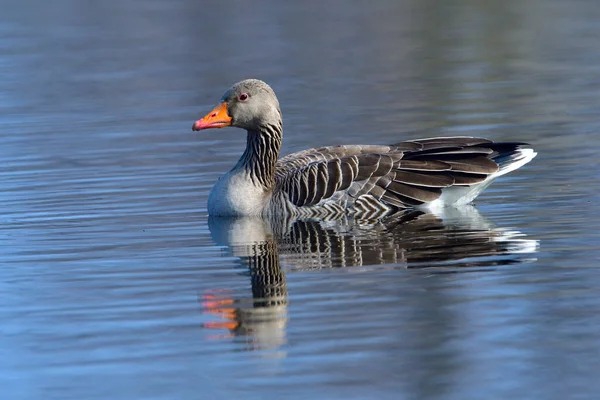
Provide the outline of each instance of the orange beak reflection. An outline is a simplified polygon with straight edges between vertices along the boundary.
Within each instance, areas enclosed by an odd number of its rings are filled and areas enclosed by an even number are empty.
[[[194,131],[198,131],[206,129],[216,128],[220,128],[228,126],[231,126],[231,122],[232,118],[228,115],[227,108],[227,102],[222,102],[204,117],[194,123],[192,128]]]

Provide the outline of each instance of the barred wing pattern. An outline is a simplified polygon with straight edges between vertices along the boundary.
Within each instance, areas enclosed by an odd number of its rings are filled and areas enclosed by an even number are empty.
[[[455,186],[469,186],[481,183],[514,160],[523,143],[494,143],[490,140],[468,137],[447,137],[403,142],[388,146],[363,145],[326,147],[311,149],[288,155],[277,162],[274,190],[284,192],[290,203],[301,210],[317,206],[327,212],[344,211],[370,213],[396,210],[432,202],[440,197],[444,188]]]

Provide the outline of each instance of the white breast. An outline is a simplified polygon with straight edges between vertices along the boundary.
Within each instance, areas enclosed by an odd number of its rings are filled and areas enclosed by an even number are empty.
[[[208,211],[210,215],[217,216],[260,216],[267,204],[270,196],[270,192],[266,192],[262,187],[256,186],[243,170],[232,170],[218,180],[210,192],[208,202]]]

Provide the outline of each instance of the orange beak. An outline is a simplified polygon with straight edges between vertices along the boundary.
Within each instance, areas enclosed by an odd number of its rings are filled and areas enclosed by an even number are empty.
[[[194,123],[192,128],[194,131],[198,131],[206,129],[216,128],[220,128],[228,126],[231,126],[231,122],[232,118],[228,115],[227,108],[227,102],[222,102],[204,117]]]

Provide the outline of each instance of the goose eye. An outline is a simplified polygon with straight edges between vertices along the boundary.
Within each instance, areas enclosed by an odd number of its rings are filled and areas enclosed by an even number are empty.
[[[249,94],[243,93],[239,95],[238,98],[241,101],[246,101],[248,98],[249,96],[247,95]]]

